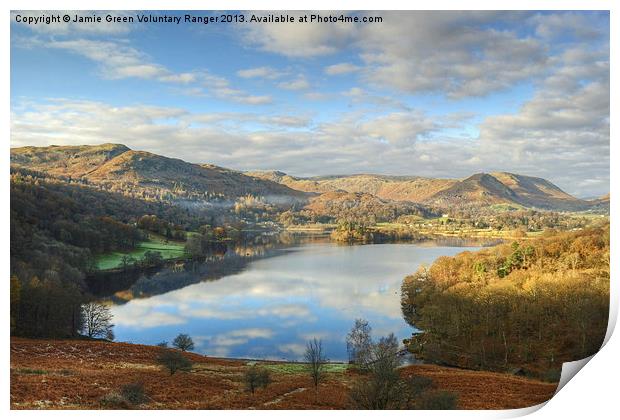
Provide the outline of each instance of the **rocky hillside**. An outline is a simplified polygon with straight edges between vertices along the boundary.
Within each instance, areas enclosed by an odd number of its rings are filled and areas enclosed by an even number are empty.
[[[132,150],[121,144],[103,144],[95,146],[69,146],[27,147],[11,149],[11,165],[17,167],[43,172],[53,176],[84,180],[90,183],[104,186],[119,190],[127,189],[147,192],[153,194],[187,198],[206,197],[216,195],[227,197],[237,197],[249,194],[267,197],[296,199],[303,199],[308,195],[275,182],[244,175],[243,173],[211,165],[199,165],[146,152]]]

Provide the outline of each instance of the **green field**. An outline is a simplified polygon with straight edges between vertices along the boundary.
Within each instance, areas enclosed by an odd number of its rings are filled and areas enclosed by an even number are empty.
[[[260,363],[260,367],[261,366],[271,371],[279,373],[288,374],[297,374],[307,372],[308,368],[308,365],[304,363],[288,363],[266,364]],[[344,363],[327,363],[323,365],[323,372],[339,373],[343,373],[348,369],[349,365]]]
[[[159,251],[164,259],[175,259],[180,258],[186,255],[184,249],[185,244],[182,242],[169,241],[167,244],[161,237],[150,236],[148,241],[141,242],[136,249],[126,252],[114,252],[100,255],[96,257],[96,266],[98,270],[107,270],[117,268],[121,266],[121,258],[126,255],[134,258],[137,260],[141,259],[147,251]]]

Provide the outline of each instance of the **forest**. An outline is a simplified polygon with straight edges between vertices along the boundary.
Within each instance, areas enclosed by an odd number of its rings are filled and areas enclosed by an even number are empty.
[[[423,267],[413,275],[406,277],[402,285],[402,311],[407,322],[421,331],[407,341],[408,349],[418,357],[428,362],[466,368],[515,372],[550,380],[558,380],[562,363],[587,357],[598,351],[606,333],[609,309],[610,251],[609,223],[598,227],[567,232],[548,231],[539,239],[517,241],[474,252],[464,252],[454,257],[440,257],[429,267]]]
[[[155,230],[172,237],[181,236],[179,222],[189,227],[193,220],[188,212],[178,207],[166,206],[78,185],[58,182],[39,173],[20,169],[11,172],[11,239],[11,332],[18,335],[33,336],[75,336],[79,325],[79,307],[88,297],[84,281],[85,275],[95,269],[94,255],[111,251],[132,249],[143,239],[146,231]],[[178,221],[173,223],[166,220]]]

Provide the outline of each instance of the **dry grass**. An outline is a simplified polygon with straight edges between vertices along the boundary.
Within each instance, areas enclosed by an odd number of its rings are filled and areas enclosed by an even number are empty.
[[[129,383],[143,383],[150,400],[138,408],[156,409],[347,409],[349,388],[358,375],[351,370],[328,372],[325,380],[316,394],[309,376],[300,370],[271,367],[273,383],[252,395],[244,390],[243,373],[247,366],[247,361],[211,358],[191,353],[185,353],[194,363],[193,371],[170,375],[157,365],[156,358],[161,350],[157,347],[120,343],[68,340],[40,340],[11,338],[11,408],[16,409],[103,409],[101,400],[104,396],[119,392],[122,386]],[[546,401],[553,395],[555,385],[497,373],[477,372],[427,365],[404,367],[403,375],[416,374],[432,378],[438,388],[459,393],[459,408],[469,409],[526,407]],[[267,365],[278,365],[278,362],[263,362]]]

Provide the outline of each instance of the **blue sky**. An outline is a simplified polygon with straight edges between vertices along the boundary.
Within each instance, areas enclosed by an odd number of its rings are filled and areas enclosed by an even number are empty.
[[[476,172],[507,171],[548,178],[570,193],[582,196],[600,195],[609,192],[609,14],[604,12],[409,12],[356,12],[358,16],[382,16],[383,23],[333,24],[171,24],[157,23],[28,25],[16,21],[18,16],[39,16],[46,12],[12,12],[11,17],[11,146],[113,142],[198,163],[208,162],[241,170],[276,169],[300,176],[355,173],[374,173],[462,178]],[[133,16],[146,12],[98,12],[97,15]],[[199,17],[210,12],[188,12]],[[255,12],[242,12],[247,20]]]

